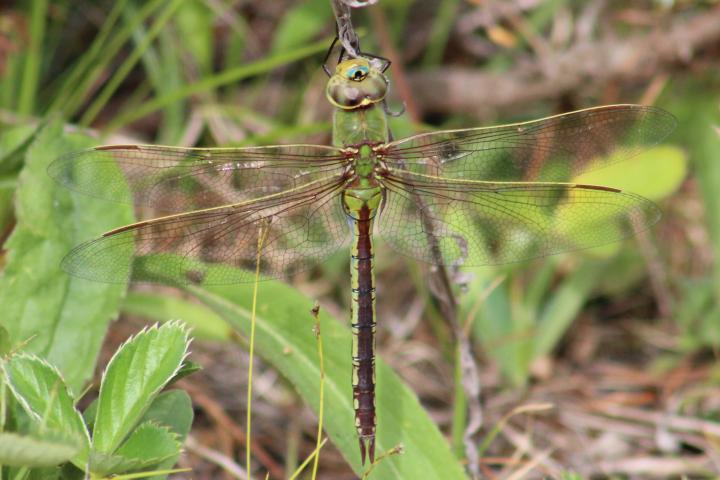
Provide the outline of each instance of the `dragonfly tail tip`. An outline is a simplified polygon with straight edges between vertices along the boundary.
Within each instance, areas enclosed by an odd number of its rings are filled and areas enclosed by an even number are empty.
[[[363,436],[359,438],[359,442],[361,455],[361,462],[364,466],[366,457],[367,456],[371,464],[375,462],[375,440],[374,436]]]

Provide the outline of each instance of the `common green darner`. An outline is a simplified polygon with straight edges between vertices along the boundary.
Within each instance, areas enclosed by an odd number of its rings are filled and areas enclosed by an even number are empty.
[[[377,232],[399,253],[432,264],[474,266],[506,263],[601,245],[621,239],[656,222],[661,214],[652,202],[631,193],[604,186],[572,183],[577,174],[628,158],[666,137],[676,124],[674,117],[661,109],[636,105],[614,105],[587,109],[528,122],[494,127],[439,131],[390,141],[385,104],[388,82],[384,72],[389,65],[381,59],[362,56],[341,61],[327,83],[327,98],[334,106],[333,145],[287,145],[241,148],[185,148],[133,145],[103,146],[59,158],[48,169],[54,179],[76,191],[103,198],[151,206],[165,215],[118,228],[75,248],[65,259],[62,267],[75,276],[103,282],[149,281],[180,284],[192,283],[223,284],[254,281],[256,264],[264,277],[281,277],[303,270],[349,244],[351,248],[353,396],[362,460],[374,458],[375,440],[374,359],[375,299],[373,237]]]

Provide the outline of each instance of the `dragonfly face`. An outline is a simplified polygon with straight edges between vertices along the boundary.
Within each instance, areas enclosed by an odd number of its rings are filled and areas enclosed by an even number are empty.
[[[368,106],[380,102],[385,98],[388,88],[388,81],[382,72],[376,68],[365,58],[348,59],[339,63],[333,76],[329,79],[326,91],[327,98],[334,106],[346,110],[351,110]]]

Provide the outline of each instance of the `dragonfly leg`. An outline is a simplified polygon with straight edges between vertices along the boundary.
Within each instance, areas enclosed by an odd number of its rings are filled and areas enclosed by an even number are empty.
[[[338,36],[336,35],[329,48],[323,61],[322,66],[323,69],[328,76],[329,77],[331,77],[333,73],[332,72],[327,65],[327,62],[329,59],[333,49],[338,41]],[[341,51],[340,57],[342,58],[342,53]]]

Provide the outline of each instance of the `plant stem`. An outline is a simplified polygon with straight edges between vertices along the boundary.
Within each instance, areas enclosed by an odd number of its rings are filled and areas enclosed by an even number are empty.
[[[258,288],[260,274],[261,254],[262,248],[269,229],[267,225],[261,224],[259,228],[256,262],[255,280],[253,288],[253,293],[251,313],[251,325],[249,343],[248,387],[247,392],[246,439],[246,469],[249,480],[252,480],[251,462],[251,415],[252,393],[252,380],[254,357],[254,347],[256,319]]]
[[[319,394],[319,400],[318,423],[316,445],[316,452],[313,464],[312,480],[316,480],[323,428],[324,406],[324,382],[325,376],[323,350],[319,316],[319,306],[317,303],[312,312],[315,318],[315,332],[318,352],[320,373]]]

